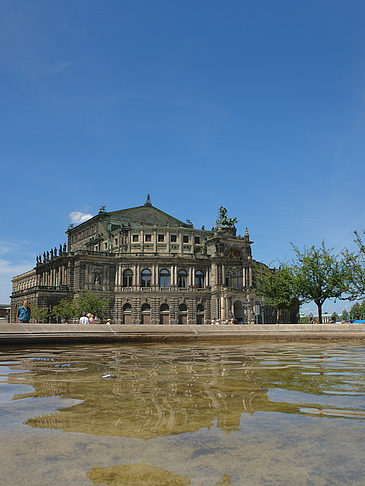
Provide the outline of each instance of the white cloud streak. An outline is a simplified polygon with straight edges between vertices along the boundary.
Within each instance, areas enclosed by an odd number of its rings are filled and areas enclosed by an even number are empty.
[[[80,224],[84,222],[93,217],[92,214],[88,213],[84,213],[80,211],[74,211],[70,213],[69,216],[71,223],[76,224]]]

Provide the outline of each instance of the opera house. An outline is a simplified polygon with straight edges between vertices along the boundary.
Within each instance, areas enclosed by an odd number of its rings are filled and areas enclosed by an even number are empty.
[[[195,228],[189,220],[183,222],[153,206],[148,195],[145,204],[141,206],[117,211],[107,212],[103,206],[97,215],[73,228],[71,224],[67,231],[68,244],[61,245],[36,257],[36,266],[29,271],[13,278],[12,301],[12,316],[14,320],[16,309],[26,297],[32,306],[46,307],[51,311],[52,307],[61,300],[88,291],[110,300],[110,316],[114,323],[132,324],[208,324],[213,319],[235,319],[235,323],[275,323],[276,309],[266,305],[264,301],[255,291],[255,280],[257,272],[262,264],[252,259],[251,242],[247,228],[243,236],[237,235],[236,218],[228,218],[226,209],[221,206],[215,227],[210,230]],[[297,312],[281,312],[281,322],[297,322]]]

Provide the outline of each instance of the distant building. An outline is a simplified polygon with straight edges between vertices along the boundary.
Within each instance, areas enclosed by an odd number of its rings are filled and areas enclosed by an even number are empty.
[[[0,304],[0,320],[3,320],[8,321],[10,314],[11,306],[8,304]]]
[[[12,316],[25,297],[31,304],[51,308],[63,298],[72,298],[86,290],[110,299],[111,304],[111,316],[114,323],[135,324],[197,324],[210,323],[212,319],[234,319],[238,322],[249,323],[269,323],[275,321],[276,310],[269,306],[255,293],[255,275],[261,264],[252,259],[250,238],[246,228],[244,236],[236,236],[235,219],[228,218],[226,209],[222,208],[216,225],[210,232],[204,228],[196,229],[190,221],[183,222],[154,207],[148,195],[145,205],[108,213],[103,206],[97,215],[75,227],[70,226],[68,230],[68,246],[62,245],[37,257],[35,268],[13,278],[12,303]],[[281,313],[281,322],[298,322],[297,311]]]

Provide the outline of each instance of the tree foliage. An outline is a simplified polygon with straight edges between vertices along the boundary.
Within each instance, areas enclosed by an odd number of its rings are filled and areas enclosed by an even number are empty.
[[[105,318],[109,314],[110,304],[110,300],[105,298],[105,299],[96,296],[90,292],[84,292],[79,296],[74,298],[73,302],[78,315],[82,315],[83,312],[90,313],[95,316],[101,319]]]
[[[35,320],[36,320],[37,324],[39,322],[43,322],[48,318],[49,314],[48,308],[46,307],[40,307],[34,304],[31,307],[31,318]]]
[[[66,320],[67,321],[72,318],[77,317],[77,312],[75,308],[73,300],[63,299],[57,304],[53,307],[53,314]]]
[[[343,253],[335,254],[332,249],[326,248],[323,241],[319,249],[314,246],[300,251],[296,246],[292,244],[295,255],[292,266],[292,270],[298,291],[299,295],[305,302],[314,301],[317,306],[319,322],[322,323],[322,307],[325,301],[330,298],[340,298],[349,292],[349,272],[346,258],[344,257]]]
[[[266,267],[262,266],[261,271],[259,271],[256,282],[257,293],[265,298],[266,303],[276,308],[277,310],[277,322],[279,322],[279,318],[280,310],[298,308],[300,304],[300,300],[296,280],[291,267],[283,263],[281,263],[278,268],[270,269]]]
[[[343,251],[347,262],[347,267],[349,274],[350,286],[349,293],[351,300],[358,299],[365,296],[365,244],[357,231],[355,231],[355,242],[358,248],[358,253],[351,253],[347,250]]]
[[[64,299],[59,302],[53,309],[53,314],[67,320],[81,316],[83,312],[90,313],[101,319],[105,318],[109,314],[110,304],[110,300],[98,297],[90,292],[85,292],[78,296],[75,296],[72,300]]]

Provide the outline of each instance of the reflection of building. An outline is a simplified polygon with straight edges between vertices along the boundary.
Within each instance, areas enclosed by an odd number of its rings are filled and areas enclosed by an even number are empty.
[[[213,319],[224,319],[233,317],[238,321],[253,323],[273,322],[275,314],[255,293],[255,273],[260,264],[252,259],[250,238],[247,229],[243,237],[236,235],[235,219],[229,219],[224,208],[220,208],[220,216],[215,227],[210,231],[194,228],[190,220],[185,223],[152,206],[149,196],[143,206],[108,213],[103,206],[98,215],[79,225],[68,229],[68,249],[65,245],[38,256],[35,269],[13,278],[12,311],[26,298],[37,306],[50,308],[63,298],[71,298],[83,291],[89,291],[111,299],[111,314],[114,322],[129,324],[169,324],[206,323]],[[297,322],[296,312],[281,315],[284,322]]]
[[[267,379],[267,371],[258,367],[259,361],[251,357],[241,355],[241,351],[221,358],[224,351],[219,347],[181,352],[152,347],[133,352],[130,348],[125,351],[108,351],[110,358],[95,360],[95,353],[79,350],[54,355],[47,361],[42,357],[27,361],[25,367],[29,372],[25,374],[15,373],[12,378],[13,382],[22,377],[21,383],[31,385],[34,391],[14,396],[13,400],[31,397],[45,397],[54,396],[66,399],[79,399],[83,402],[67,408],[60,408],[57,412],[28,419],[25,424],[34,427],[100,435],[148,439],[198,431],[203,427],[210,427],[215,423],[217,427],[226,433],[239,430],[242,414],[258,411],[297,413],[299,406],[280,402],[270,402],[264,383]],[[298,372],[296,368],[281,368],[273,371],[278,388],[288,375]],[[104,379],[103,372],[110,376]],[[17,363],[15,369],[22,369]]]

